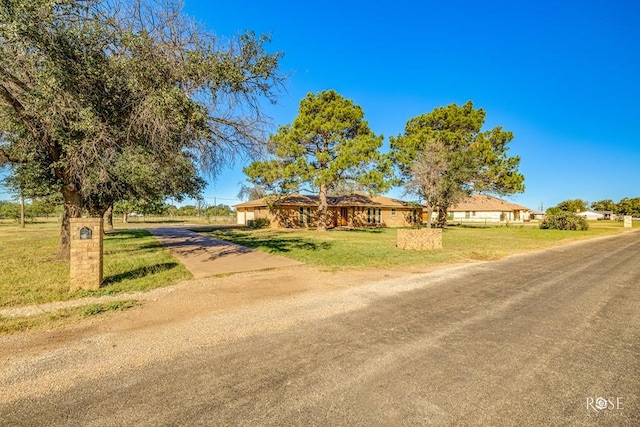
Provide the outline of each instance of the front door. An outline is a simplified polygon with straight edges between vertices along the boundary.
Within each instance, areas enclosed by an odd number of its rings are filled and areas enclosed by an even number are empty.
[[[347,226],[348,224],[348,208],[341,208],[340,211],[340,225],[343,226]]]

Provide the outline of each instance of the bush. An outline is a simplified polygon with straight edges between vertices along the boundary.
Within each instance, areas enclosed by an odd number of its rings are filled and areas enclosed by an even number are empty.
[[[270,226],[270,220],[267,218],[257,218],[259,219],[255,219],[250,223],[250,227],[256,229],[266,228]]]
[[[572,230],[584,231],[589,229],[589,225],[587,221],[584,217],[578,216],[571,212],[565,212],[561,212],[550,214],[544,219],[540,225],[540,229]]]

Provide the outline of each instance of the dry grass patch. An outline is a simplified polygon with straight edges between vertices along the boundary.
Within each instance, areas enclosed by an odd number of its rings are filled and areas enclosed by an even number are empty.
[[[52,312],[29,316],[6,317],[0,316],[0,335],[6,335],[19,332],[34,331],[51,328],[59,327],[88,318],[108,313],[127,310],[141,304],[138,300],[124,300],[119,301],[86,305],[85,306],[61,309]]]

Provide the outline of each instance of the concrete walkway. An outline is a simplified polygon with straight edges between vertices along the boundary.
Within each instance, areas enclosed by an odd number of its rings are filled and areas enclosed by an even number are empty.
[[[168,248],[173,255],[197,278],[220,274],[242,272],[300,265],[303,263],[283,257],[269,254],[243,246],[218,239],[183,228],[162,227],[160,228],[150,228],[146,229],[159,240],[161,244]]]

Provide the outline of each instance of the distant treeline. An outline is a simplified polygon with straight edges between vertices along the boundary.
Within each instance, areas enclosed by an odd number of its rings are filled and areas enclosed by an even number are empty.
[[[155,205],[138,203],[134,205],[125,203],[116,203],[114,207],[114,215],[145,215],[168,216],[230,216],[235,214],[234,209],[228,205],[220,204],[213,206],[209,206],[202,204],[198,206],[194,205],[187,205],[178,207],[170,204]],[[39,217],[56,217],[62,215],[63,207],[61,203],[57,203],[46,200],[33,199],[25,202],[25,216],[28,220]],[[20,220],[21,214],[21,206],[20,202],[8,201],[0,201],[0,219],[11,219]]]
[[[564,201],[553,207],[549,208],[546,212],[549,214],[557,213],[562,211],[573,212],[583,212],[589,210],[604,212],[610,212],[617,215],[630,215],[634,217],[640,217],[640,197],[634,198],[623,198],[617,203],[610,199],[602,200],[590,203],[581,199],[572,199]]]

